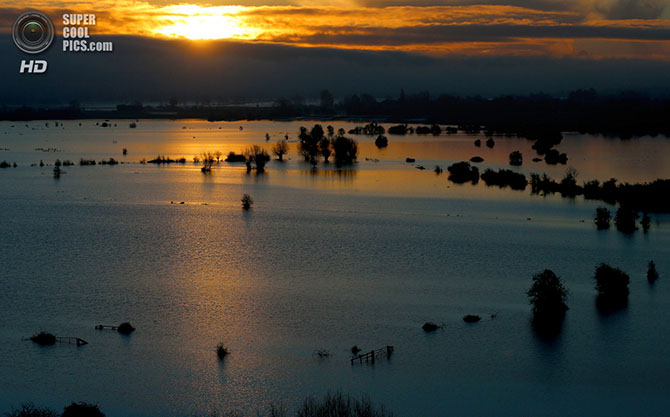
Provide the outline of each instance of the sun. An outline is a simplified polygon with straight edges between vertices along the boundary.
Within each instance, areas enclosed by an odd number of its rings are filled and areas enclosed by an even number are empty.
[[[193,40],[208,40],[237,38],[238,39],[251,39],[256,36],[257,30],[244,25],[242,18],[236,15],[245,8],[238,6],[203,7],[195,5],[178,5],[176,6],[168,6],[162,9],[162,14],[157,28],[153,29],[154,34],[175,38],[183,38]]]

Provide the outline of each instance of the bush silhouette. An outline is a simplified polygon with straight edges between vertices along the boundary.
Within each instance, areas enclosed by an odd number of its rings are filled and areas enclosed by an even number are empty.
[[[648,265],[647,278],[649,283],[653,284],[659,277],[654,261],[649,261]]]
[[[532,309],[534,323],[543,327],[560,325],[568,308],[566,304],[568,292],[559,278],[553,271],[547,269],[542,272],[535,274],[532,279],[533,283],[527,293]]]
[[[358,145],[356,141],[352,139],[343,136],[339,136],[335,138],[332,144],[335,160],[337,166],[341,166],[347,164],[351,164],[357,159],[358,149]]]
[[[74,402],[69,405],[65,407],[61,417],[105,417],[105,414],[101,412],[98,406],[84,402],[80,402],[76,403]]]
[[[626,233],[632,233],[637,230],[636,221],[639,215],[630,208],[626,206],[621,206],[617,211],[614,221],[616,226],[619,231]]]
[[[58,417],[61,415],[54,410],[47,408],[41,408],[35,407],[32,403],[28,402],[21,405],[21,408],[17,409],[12,408],[11,412],[5,413],[5,417]]]
[[[228,349],[225,347],[224,347],[223,343],[219,343],[216,347],[216,352],[219,359],[223,359],[230,353]]]
[[[375,143],[375,145],[379,148],[387,147],[388,145],[388,141],[387,137],[381,134],[376,138]]]
[[[253,204],[254,203],[253,198],[249,195],[245,193],[242,198],[241,200],[243,209],[245,210],[249,210]]]
[[[272,147],[272,152],[278,157],[279,161],[283,161],[283,156],[289,153],[289,146],[286,140],[280,140]]]
[[[348,395],[338,393],[332,394],[328,393],[320,400],[312,396],[307,397],[297,411],[296,416],[299,417],[391,417],[394,415],[382,405],[378,406],[372,403],[367,397],[353,398]]]
[[[597,207],[596,210],[596,215],[594,219],[594,223],[596,224],[598,230],[605,230],[610,228],[610,224],[611,214],[609,210],[605,207]]]
[[[513,166],[521,166],[523,163],[523,159],[522,154],[521,152],[517,150],[510,153],[509,158],[509,164]]]
[[[602,263],[596,267],[595,278],[596,283],[595,288],[598,293],[596,303],[599,310],[604,311],[610,311],[622,308],[627,306],[629,291],[628,287],[630,280],[629,276],[621,270],[604,263]]]
[[[449,173],[449,180],[455,183],[461,184],[466,182],[470,182],[474,183],[478,182],[479,178],[479,171],[477,167],[473,167],[467,162],[459,162],[451,165],[447,169]]]
[[[50,333],[49,333],[42,331],[42,332],[35,334],[34,335],[30,337],[30,340],[42,346],[47,346],[54,345],[56,342],[56,336]]]

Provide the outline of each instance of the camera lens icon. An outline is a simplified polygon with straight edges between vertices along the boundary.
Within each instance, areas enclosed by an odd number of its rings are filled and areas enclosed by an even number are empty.
[[[43,13],[35,11],[30,11],[22,14],[18,17],[13,26],[12,35],[14,41],[17,47],[25,53],[34,54],[40,53],[46,50],[51,44],[53,40],[55,31],[54,26],[50,19]]]

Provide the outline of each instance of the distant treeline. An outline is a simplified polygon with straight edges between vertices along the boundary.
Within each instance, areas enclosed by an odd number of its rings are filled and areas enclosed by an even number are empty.
[[[635,136],[663,134],[670,137],[670,97],[656,98],[633,92],[603,95],[593,90],[577,90],[562,98],[541,94],[518,96],[504,96],[492,99],[479,96],[461,97],[448,95],[432,96],[427,92],[413,95],[400,94],[398,98],[377,99],[367,94],[349,96],[339,101],[334,100],[332,94],[324,89],[319,104],[308,104],[300,97],[290,99],[280,98],[271,106],[181,105],[176,99],[163,106],[145,106],[138,102],[128,105],[119,105],[113,110],[85,110],[75,103],[67,107],[57,108],[1,107],[0,120],[81,119],[159,118],[164,119],[198,118],[213,121],[276,119],[308,117],[320,119],[374,118],[394,123],[420,119],[426,122],[460,126],[463,131],[475,133],[483,129],[486,134],[520,135],[531,139],[566,131],[600,134],[629,138]]]

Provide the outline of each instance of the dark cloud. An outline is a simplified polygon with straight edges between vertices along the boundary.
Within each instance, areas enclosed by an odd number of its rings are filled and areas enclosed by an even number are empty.
[[[541,57],[434,57],[403,52],[342,50],[323,48],[302,48],[271,44],[217,41],[198,46],[186,41],[169,41],[130,37],[104,37],[115,42],[115,51],[110,54],[65,54],[58,49],[58,41],[44,56],[50,64],[45,75],[18,74],[20,60],[30,58],[20,53],[8,36],[0,36],[0,104],[66,103],[71,100],[120,102],[132,100],[166,100],[173,95],[185,99],[206,96],[212,98],[246,97],[253,99],[269,99],[297,94],[308,96],[316,95],[321,88],[329,88],[338,96],[359,92],[368,92],[380,97],[395,95],[402,88],[411,91],[429,90],[435,93],[498,95],[508,93],[525,93],[541,91],[560,94],[576,88],[597,88],[603,90],[637,89],[657,93],[670,90],[670,61],[608,59],[596,60]]]
[[[581,39],[585,38],[629,40],[670,40],[670,28],[645,28],[602,26],[572,25],[555,25],[549,26],[527,25],[486,25],[470,24],[468,25],[437,25],[417,27],[385,28],[338,27],[330,32],[322,31],[317,28],[308,28],[317,34],[308,35],[294,34],[289,36],[272,38],[274,41],[292,43],[329,44],[340,45],[402,45],[425,44],[452,42],[508,42],[515,39],[525,38],[536,39]]]

